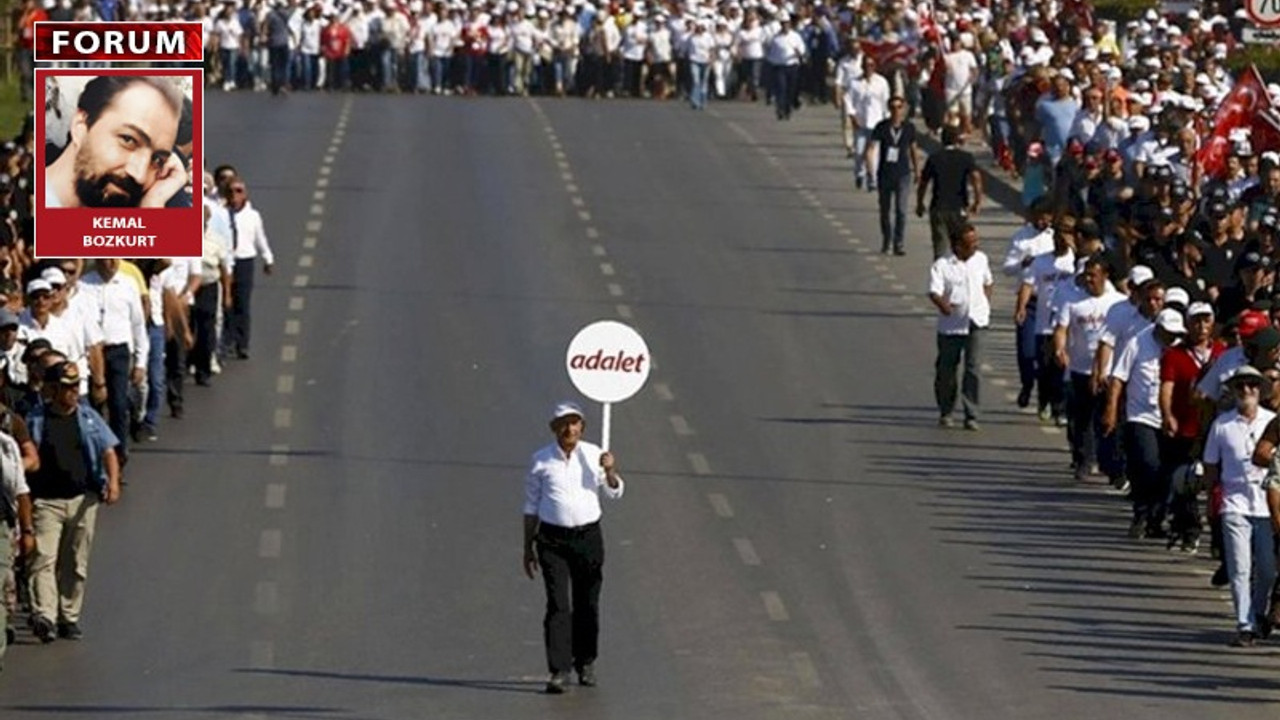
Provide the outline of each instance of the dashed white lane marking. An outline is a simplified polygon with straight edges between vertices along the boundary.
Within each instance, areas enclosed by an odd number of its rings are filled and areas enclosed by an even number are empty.
[[[883,274],[883,278],[890,281],[898,279],[895,273],[888,272]]]
[[[752,566],[759,566],[762,564],[760,558],[751,542],[748,538],[733,538],[733,544],[741,560],[745,565]]]
[[[660,382],[656,382],[653,386],[655,394],[663,401],[670,402],[674,400],[674,395],[668,384]]]
[[[789,620],[790,616],[780,595],[774,591],[766,591],[761,593],[761,598],[768,616],[773,622],[784,622]]]
[[[319,172],[322,176],[326,176],[331,174],[331,169],[328,165],[319,167]]]
[[[891,285],[891,289],[895,291],[901,292],[907,290],[906,284],[896,283]]]
[[[289,305],[289,310],[296,312],[304,310],[305,306],[305,298],[301,296],[295,296],[290,298]]]
[[[282,532],[278,529],[266,529],[261,532],[259,546],[259,557],[265,559],[275,559],[280,557],[282,548]]]
[[[575,195],[570,197],[570,202],[576,207],[585,207],[585,201],[579,196]]]
[[[290,319],[285,322],[284,332],[287,336],[294,336],[300,334],[301,326],[301,322],[296,319]]]
[[[848,236],[852,235],[852,231],[845,227],[841,227],[837,229],[838,234],[842,236]]]
[[[297,347],[294,345],[284,345],[281,349],[281,363],[292,363],[297,361]]]
[[[568,183],[573,182],[574,177],[571,172],[562,172],[561,174],[562,180]]]
[[[595,256],[600,257],[604,257],[607,253],[605,248],[601,245],[594,245],[592,248],[592,252]]]
[[[323,204],[313,204],[310,208],[310,214],[314,216],[322,215],[324,211]]]
[[[568,193],[573,194],[577,194],[579,190],[577,185],[573,183],[567,183],[565,188]]]
[[[286,485],[283,483],[270,483],[266,487],[264,505],[267,509],[282,509],[286,501]]]
[[[611,276],[615,275],[615,271],[614,266],[610,263],[600,263],[600,269],[601,273],[606,276]]]
[[[274,669],[275,661],[274,642],[258,640],[250,643],[250,666],[256,669]]]
[[[330,167],[334,161],[334,155],[324,155],[324,161],[325,165],[321,169],[322,173],[323,172],[330,169]]]
[[[859,254],[868,254],[872,251],[868,248],[864,247],[855,247],[855,252]]]
[[[330,146],[327,150],[327,157],[331,157],[335,156],[339,149],[336,144]]]
[[[577,214],[581,221],[586,222],[590,222],[592,217],[590,212],[583,210],[579,210]]]
[[[567,171],[570,169],[570,165],[566,162],[560,159],[557,163],[561,170]]]
[[[308,236],[304,238],[303,245],[304,249],[315,249],[318,244],[318,239],[314,236]]]
[[[293,417],[291,408],[277,408],[274,413],[274,426],[279,429],[286,429],[292,426]]]
[[[689,453],[688,457],[695,473],[699,475],[707,475],[711,474],[711,469],[707,458],[701,453],[696,452],[694,453]]]
[[[264,615],[273,615],[279,612],[279,594],[277,584],[273,581],[261,581],[255,586],[254,609],[257,614]]]
[[[273,466],[283,466],[287,464],[288,458],[289,446],[285,444],[276,444],[271,447],[271,453],[269,457],[269,464]]]
[[[731,505],[726,495],[719,493],[709,493],[708,499],[715,513],[718,517],[728,519],[734,517],[734,513]]]
[[[690,436],[694,434],[692,429],[686,419],[680,415],[671,415],[669,419],[675,434],[679,436]]]
[[[610,295],[615,297],[619,297],[623,295],[623,290],[620,285],[611,282],[608,286],[608,291]]]
[[[836,217],[833,213],[827,212],[822,213],[822,217],[828,221],[835,221]]]
[[[993,386],[1004,387],[1009,385],[1009,381],[1005,378],[998,378],[992,378],[990,381]]]
[[[980,363],[980,369],[982,372],[989,373],[994,372],[994,367],[988,363]]]
[[[1055,435],[1059,434],[1060,430],[1059,428],[1052,426],[1042,426],[1040,429],[1044,434]]]
[[[325,177],[319,177],[316,182],[316,186],[319,188],[326,188],[329,184],[329,178]]]
[[[309,276],[304,274],[296,275],[293,281],[293,287],[306,287],[309,283]]]
[[[616,313],[623,319],[633,319],[633,313],[630,307],[624,304],[620,304],[616,306]]]
[[[294,392],[295,380],[293,375],[289,374],[284,374],[277,377],[277,387],[276,389],[278,394],[291,394]]]
[[[327,192],[323,190],[317,190],[313,192],[313,200],[318,201],[322,201],[326,199]]]
[[[599,239],[599,233],[597,229],[593,227],[587,227],[585,231],[586,235],[589,239]]]
[[[312,220],[305,223],[305,230],[309,233],[319,233],[323,226],[323,222],[318,220]]]
[[[313,266],[314,261],[314,257],[309,254],[304,254],[299,257],[298,266],[304,268],[308,268]]]
[[[808,653],[804,652],[792,652],[790,656],[794,670],[802,686],[811,689],[815,689],[821,687],[821,683],[815,666],[812,659]]]

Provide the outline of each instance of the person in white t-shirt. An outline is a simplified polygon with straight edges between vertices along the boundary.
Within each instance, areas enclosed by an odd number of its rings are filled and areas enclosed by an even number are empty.
[[[1039,359],[1037,382],[1040,420],[1065,426],[1063,376],[1061,369],[1056,366],[1050,352],[1056,294],[1061,284],[1072,282],[1075,272],[1074,235],[1054,228],[1054,251],[1036,256],[1024,269],[1015,306],[1014,323],[1020,326],[1028,322],[1032,312],[1029,308],[1034,300],[1034,322],[1036,354]]]
[[[957,399],[956,374],[963,356],[963,382],[960,391],[967,430],[978,430],[977,417],[979,406],[981,348],[983,331],[989,326],[991,309],[990,301],[994,280],[986,254],[980,251],[977,230],[970,224],[966,223],[953,230],[951,237],[952,252],[934,262],[930,270],[929,297],[938,310],[936,370],[934,388],[941,426],[950,428]]]
[[[1044,195],[1032,203],[1027,213],[1027,222],[1012,234],[1002,265],[1002,274],[1014,278],[1020,286],[1023,273],[1035,257],[1053,251],[1053,232],[1051,226],[1053,215],[1052,200]],[[1038,369],[1038,357],[1036,353],[1034,302],[1027,302],[1027,319],[1015,326],[1015,339],[1020,385],[1016,403],[1020,409],[1029,406],[1031,395],[1035,388]]]
[[[958,39],[960,47],[944,56],[945,70],[945,90],[948,114],[958,117],[962,135],[967,136],[972,130],[973,102],[973,91],[979,79],[979,65],[971,49],[973,44],[973,36],[968,33],[962,33]]]
[[[1068,436],[1076,481],[1084,481],[1102,457],[1111,457],[1101,446],[1110,439],[1101,437],[1099,431],[1104,397],[1095,392],[1092,375],[1096,349],[1108,313],[1113,306],[1126,301],[1126,297],[1114,289],[1108,280],[1105,263],[1095,255],[1085,260],[1082,276],[1085,292],[1082,298],[1061,305],[1054,326],[1054,353],[1057,364],[1068,372],[1069,379],[1067,388]]]
[[[1231,645],[1238,647],[1252,647],[1259,634],[1269,633],[1268,607],[1276,573],[1274,533],[1264,484],[1268,470],[1252,462],[1258,443],[1275,414],[1260,405],[1265,379],[1261,372],[1251,366],[1242,366],[1226,381],[1235,398],[1235,408],[1219,416],[1209,430],[1204,451],[1205,475],[1211,486],[1220,485],[1223,495],[1221,516],[1224,539],[1224,555],[1236,618],[1237,634]]]
[[[1167,307],[1158,314],[1155,323],[1128,340],[1116,360],[1109,379],[1107,408],[1102,421],[1104,435],[1111,435],[1117,430],[1122,395],[1125,403],[1123,443],[1126,461],[1126,473],[1130,482],[1133,513],[1129,533],[1130,538],[1166,538],[1163,526],[1169,492],[1169,475],[1164,471],[1161,449],[1163,434],[1163,420],[1159,404],[1160,364],[1164,352],[1186,334],[1185,320],[1179,311]]]
[[[755,8],[748,8],[743,25],[737,29],[735,39],[735,56],[738,62],[737,78],[741,88],[752,102],[756,102],[761,84],[761,74],[765,52],[765,32],[759,21]]]

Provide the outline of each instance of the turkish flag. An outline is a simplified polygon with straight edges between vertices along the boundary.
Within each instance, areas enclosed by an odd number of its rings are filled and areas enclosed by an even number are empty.
[[[1248,128],[1250,144],[1255,154],[1271,150],[1280,150],[1280,115],[1256,66],[1251,65],[1237,80],[1233,88],[1223,100],[1214,117],[1212,134],[1205,142],[1196,156],[1208,176],[1221,176],[1226,166],[1226,159],[1231,151],[1230,134],[1238,128]]]

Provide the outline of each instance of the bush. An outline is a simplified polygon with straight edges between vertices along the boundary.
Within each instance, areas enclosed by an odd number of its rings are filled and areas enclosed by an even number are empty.
[[[1226,62],[1226,66],[1234,75],[1254,64],[1267,82],[1280,82],[1280,48],[1267,45],[1243,45],[1241,48],[1230,54]]]
[[[1113,20],[1122,25],[1131,20],[1139,20],[1148,9],[1159,9],[1159,0],[1095,0],[1093,4],[1096,18]]]

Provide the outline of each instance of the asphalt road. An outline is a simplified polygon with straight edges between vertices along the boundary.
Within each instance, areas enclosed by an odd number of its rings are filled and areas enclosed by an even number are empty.
[[[678,104],[389,97],[218,95],[208,99],[209,158],[238,166],[265,216],[279,265],[257,288],[252,360],[228,364],[213,390],[192,387],[188,419],[163,425],[161,441],[137,452],[124,502],[101,515],[81,642],[37,646],[25,633],[0,681],[0,711],[7,718],[836,718],[899,719],[1261,717],[1274,714],[1276,647],[1232,652],[1228,594],[1208,588],[1209,563],[1124,539],[1126,504],[1100,486],[1072,486],[1060,437],[1009,402],[1010,336],[995,332],[982,433],[938,430],[932,405],[933,326],[923,294],[928,242],[921,222],[911,228],[907,258],[881,258],[872,196],[853,192],[831,111],[808,109],[780,124],[762,107],[719,105],[697,114]],[[629,493],[604,510],[607,549],[601,687],[556,698],[542,696],[541,586],[520,574],[520,488],[528,454],[551,439],[544,421],[553,402],[573,394],[563,369],[564,347],[582,324],[619,318],[643,331],[656,363],[646,390],[614,411],[614,444]],[[998,255],[1017,220],[993,207],[981,219],[988,250]],[[1001,323],[1011,299],[1002,284]]]

